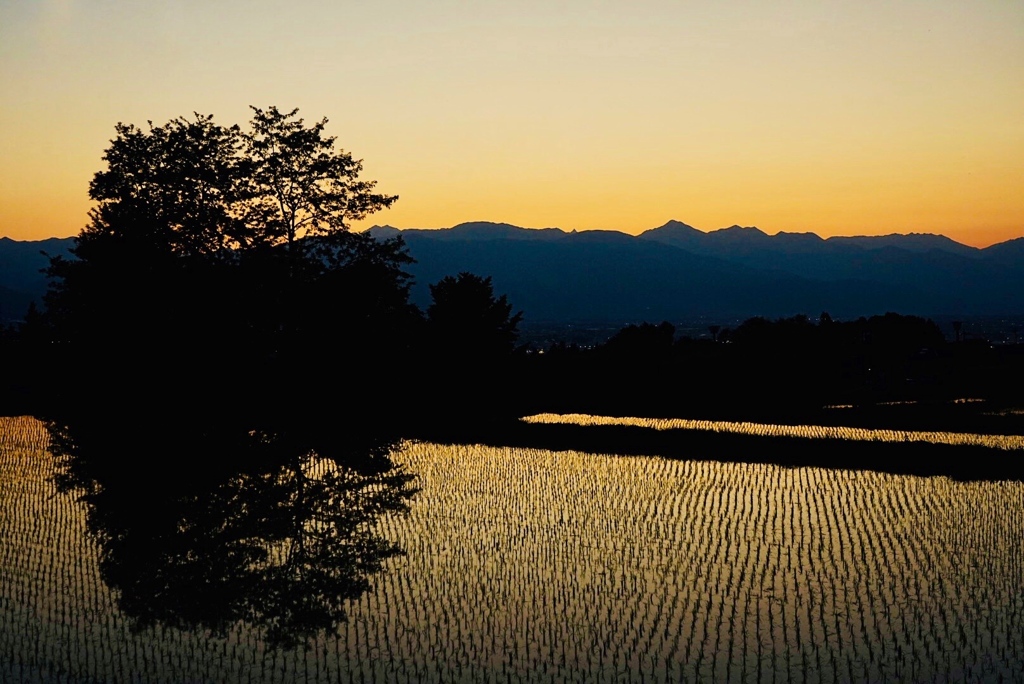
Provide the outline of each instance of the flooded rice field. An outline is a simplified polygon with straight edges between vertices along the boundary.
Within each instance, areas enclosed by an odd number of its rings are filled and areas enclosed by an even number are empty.
[[[925,443],[958,446],[975,446],[1012,451],[1024,449],[1024,435],[997,435],[956,432],[923,431],[832,426],[800,425],[782,425],[750,422],[595,416],[580,414],[539,414],[521,419],[526,423],[587,426],[620,426],[637,427],[655,430],[687,430],[769,437],[791,437],[815,439],[896,443]]]
[[[832,682],[837,681],[1024,681],[1024,483],[972,482],[850,471],[694,460],[688,461],[523,449],[410,443],[394,458],[415,474],[419,490],[407,514],[382,517],[376,530],[405,550],[371,579],[372,589],[350,605],[347,622],[294,649],[271,648],[257,629],[239,623],[224,636],[161,625],[136,629],[100,576],[100,547],[88,531],[85,505],[55,487],[46,429],[31,419],[0,419],[0,681],[59,682],[580,681]]]

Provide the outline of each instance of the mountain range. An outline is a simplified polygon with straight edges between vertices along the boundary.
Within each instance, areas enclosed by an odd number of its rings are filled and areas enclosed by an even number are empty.
[[[403,229],[376,225],[367,232],[379,240],[402,235],[415,262],[408,268],[414,279],[412,301],[424,308],[430,301],[429,284],[466,270],[492,279],[496,293],[506,294],[515,308],[524,312],[527,321],[558,323],[574,321],[628,322],[760,316],[773,317],[827,311],[834,317],[846,318],[894,311],[927,316],[1024,315],[1024,237],[978,249],[939,235],[923,234],[822,238],[812,233],[767,234],[757,228],[735,226],[707,233],[675,220],[636,236],[614,231],[566,231],[556,228],[529,229],[503,223],[471,222],[444,229]],[[45,292],[46,255],[68,255],[74,238],[22,242],[0,237],[0,321],[19,319],[29,303]]]
[[[923,234],[822,238],[812,233],[767,234],[757,228],[735,226],[706,233],[679,221],[673,221],[634,236],[614,231],[567,232],[556,228],[526,229],[507,224],[486,222],[464,223],[448,229],[425,230],[375,226],[368,233],[380,239],[402,235],[416,263],[410,269],[416,281],[412,298],[420,305],[430,301],[427,284],[463,270],[492,277],[496,292],[507,293],[512,304],[534,320],[653,321],[705,317],[781,316],[828,311],[834,316],[853,317],[894,311],[922,315],[1015,315],[1024,313],[1024,237],[978,249],[939,235]]]

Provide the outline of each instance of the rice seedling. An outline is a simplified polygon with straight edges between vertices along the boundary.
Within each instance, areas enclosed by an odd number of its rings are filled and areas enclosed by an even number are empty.
[[[221,636],[159,624],[135,631],[101,577],[99,547],[88,534],[85,507],[53,485],[45,431],[31,419],[0,419],[0,681],[292,682],[381,681],[698,681],[1020,680],[1024,674],[1024,486],[1016,482],[963,482],[935,478],[699,460],[687,461],[467,445],[407,444],[394,458],[417,477],[421,489],[408,514],[383,516],[375,529],[407,552],[389,559],[369,591],[346,604],[349,620],[304,646],[273,649],[244,621]]]

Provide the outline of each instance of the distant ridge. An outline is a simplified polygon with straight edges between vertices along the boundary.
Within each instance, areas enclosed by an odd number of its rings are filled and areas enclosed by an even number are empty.
[[[784,252],[801,251],[825,251],[831,248],[853,247],[870,250],[894,247],[915,252],[926,252],[934,249],[967,256],[980,256],[983,250],[964,245],[942,235],[915,233],[878,236],[835,236],[825,239],[812,232],[795,233],[783,231],[771,236],[755,227],[743,227],[736,225],[706,233],[677,221],[670,221],[664,225],[641,233],[639,237],[682,247],[689,246],[708,253],[717,253],[732,247],[738,249],[758,248]]]
[[[34,241],[18,241],[5,237],[0,237],[0,324],[21,320],[31,302],[40,302],[48,284],[47,278],[42,271],[49,265],[48,256],[70,256],[70,250],[74,245],[74,238],[52,238]]]
[[[932,250],[946,251],[967,256],[976,256],[985,251],[980,249],[961,244],[945,236],[925,233],[910,233],[908,234],[892,234],[880,236],[834,236],[827,239],[831,243],[853,245],[869,249],[877,249],[890,246],[910,251],[925,252]]]
[[[1010,264],[1018,264],[1024,261],[1024,236],[992,245],[982,250],[985,257],[1001,263]]]
[[[463,223],[450,228],[432,229],[400,229],[390,226],[374,226],[366,231],[375,237],[393,237],[399,235],[428,234],[432,239],[447,240],[500,240],[504,239],[531,240],[557,239],[567,234],[557,228],[526,229],[509,224],[480,221]]]
[[[769,235],[757,227],[735,225],[705,232],[681,221],[673,219],[658,227],[647,230],[635,236],[620,231],[606,230],[566,231],[557,227],[525,228],[506,223],[483,221],[464,222],[448,228],[425,229],[415,228],[403,229],[388,225],[374,225],[366,231],[378,238],[421,235],[441,240],[484,240],[493,239],[548,240],[560,239],[570,236],[603,235],[610,239],[616,239],[620,237],[645,239],[681,247],[687,246],[702,252],[715,252],[727,245],[761,246],[783,251],[791,249],[814,249],[827,245],[831,247],[854,247],[871,250],[893,247],[913,252],[944,251],[964,256],[981,257],[991,250],[992,254],[1006,252],[1008,246],[1021,241],[1021,245],[1015,249],[1024,249],[1024,238],[1017,238],[985,248],[977,248],[962,244],[942,235],[925,233],[892,234],[873,236],[835,236],[823,238],[812,232],[791,232],[781,231],[774,235]]]
[[[413,302],[425,307],[430,301],[428,285],[463,270],[492,277],[496,290],[509,296],[515,307],[524,311],[527,321],[603,321],[626,322],[680,320],[701,316],[728,317],[814,315],[822,311],[844,318],[894,311],[925,316],[1024,315],[1024,237],[978,249],[939,235],[921,234],[821,238],[817,234],[781,232],[772,236],[755,227],[734,226],[705,232],[676,219],[635,236],[613,230],[567,231],[555,227],[528,229],[506,223],[474,221],[442,229],[401,229],[391,226],[373,226],[367,232],[378,240],[402,236],[415,262],[409,269],[414,278]],[[48,283],[41,271],[48,264],[41,252],[67,255],[74,238],[22,242],[0,237],[0,322],[20,320],[29,301],[39,301]]]
[[[416,263],[411,269],[416,281],[413,299],[422,304],[430,300],[425,284],[462,269],[493,277],[494,285],[530,317],[548,320],[660,320],[705,315],[774,316],[825,311],[841,316],[871,315],[888,311],[922,315],[1024,314],[1024,239],[1012,240],[980,250],[939,235],[922,234],[820,238],[817,234],[781,232],[772,236],[755,227],[732,226],[707,233],[676,219],[635,236],[615,231],[567,232],[558,228],[528,229],[504,223],[471,222],[445,229],[401,229],[376,225],[368,231],[377,238],[403,236]]]

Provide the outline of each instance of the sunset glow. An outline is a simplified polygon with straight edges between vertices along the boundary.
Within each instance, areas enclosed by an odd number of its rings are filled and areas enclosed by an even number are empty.
[[[88,3],[70,0],[0,5],[0,80],[7,95],[0,104],[0,235],[21,239],[74,235],[88,220],[88,184],[119,121],[144,125],[199,111],[226,125],[248,122],[250,106],[298,107],[308,121],[326,116],[339,145],[365,161],[364,175],[401,199],[391,208],[364,221],[404,227],[444,227],[477,219],[531,226],[640,232],[675,218],[707,231],[735,224],[758,226],[767,233],[813,231],[823,236],[933,231],[977,247],[1024,235],[1024,7],[1020,2],[755,2],[489,2],[382,0],[374,3],[262,2]]]

